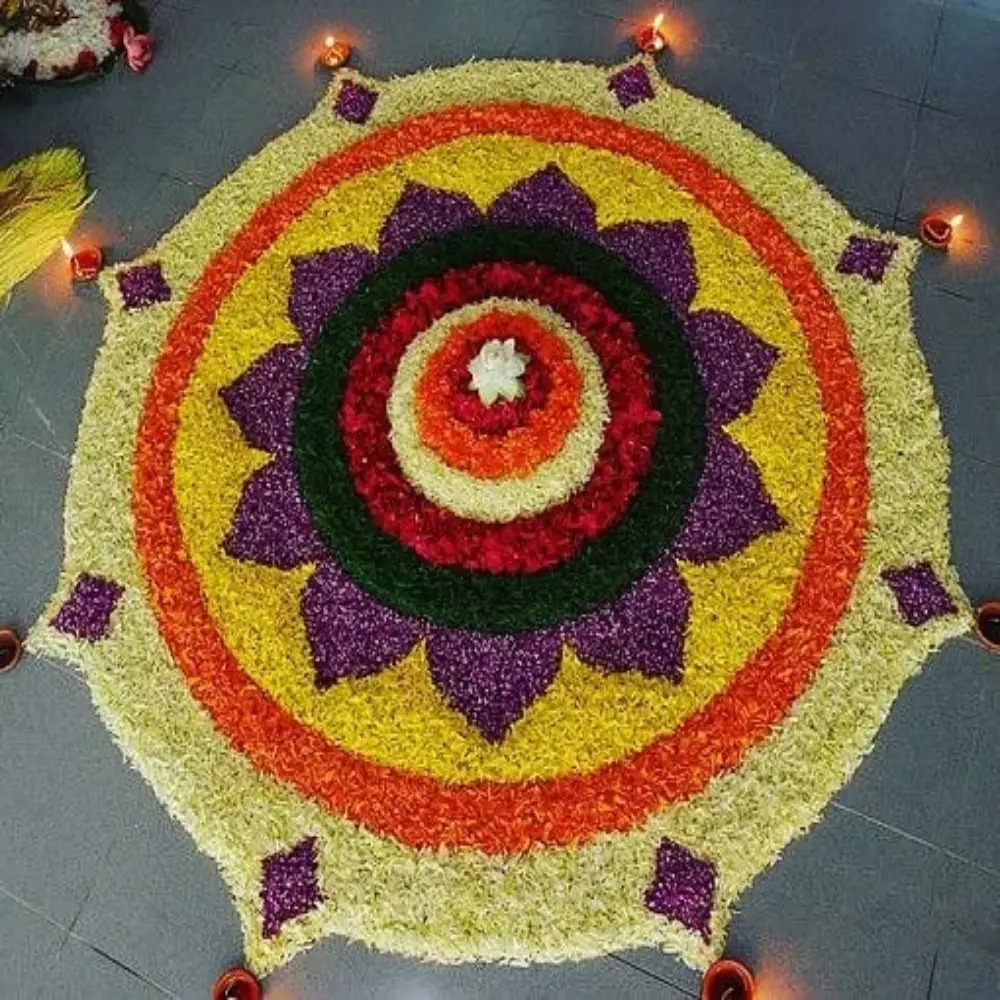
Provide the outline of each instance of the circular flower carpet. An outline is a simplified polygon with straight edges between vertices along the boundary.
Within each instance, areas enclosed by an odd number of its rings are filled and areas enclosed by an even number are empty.
[[[720,952],[734,899],[820,812],[866,751],[901,685],[941,641],[967,628],[967,609],[947,554],[947,456],[927,374],[911,331],[908,285],[917,245],[858,222],[806,175],[717,110],[665,84],[648,61],[611,69],[543,63],[479,63],[382,83],[344,73],[311,115],[240,168],[144,257],[104,275],[110,320],[87,402],[67,501],[66,570],[33,645],[82,665],[108,727],[169,808],[220,866],[243,920],[250,963],[266,972],[326,932],[438,961],[574,959],[638,945],[665,945],[698,967]]]

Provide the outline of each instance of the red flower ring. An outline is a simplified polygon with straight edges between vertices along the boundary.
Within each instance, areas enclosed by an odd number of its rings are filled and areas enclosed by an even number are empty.
[[[500,262],[476,265],[425,282],[407,297],[403,305],[367,336],[350,369],[340,415],[341,431],[353,481],[379,527],[432,563],[494,573],[530,573],[547,569],[574,555],[587,542],[612,526],[624,513],[649,468],[660,416],[652,406],[653,390],[647,359],[636,342],[632,326],[609,307],[601,295],[578,280],[533,263]],[[390,439],[387,403],[395,370],[411,339],[447,313],[463,305],[497,295],[537,301],[556,310],[587,341],[602,365],[611,416],[595,469],[588,483],[568,500],[536,516],[498,525],[457,517],[421,496],[403,475]]]

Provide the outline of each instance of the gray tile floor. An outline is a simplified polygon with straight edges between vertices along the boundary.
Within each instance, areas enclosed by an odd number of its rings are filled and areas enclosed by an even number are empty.
[[[986,231],[986,244],[962,263],[926,254],[916,281],[917,330],[933,373],[951,443],[955,559],[971,599],[984,599],[1000,586],[1000,256],[987,243],[1000,237],[1000,2],[996,0],[676,0],[689,45],[666,69],[681,85],[720,104],[799,161],[862,216],[906,229],[931,198],[973,203]],[[774,997],[916,1000],[1000,995],[1000,662],[961,639],[946,647],[905,690],[873,753],[821,822],[750,890],[732,927],[731,950],[752,960],[775,986]],[[87,219],[103,228],[115,259],[128,259],[189,210],[207,187],[312,106],[325,81],[301,67],[301,46],[322,24],[351,26],[360,68],[384,76],[479,57],[507,55],[609,61],[628,51],[626,20],[645,8],[632,0],[298,0],[160,0],[150,8],[160,49],[151,71],[141,79],[119,70],[94,83],[0,94],[0,163],[58,142],[83,149],[98,193]],[[165,815],[107,738],[76,675],[57,663],[33,659],[0,683],[0,998],[205,998],[216,974],[241,956],[237,923],[212,866]],[[28,626],[56,580],[61,548],[61,502],[81,401],[103,324],[103,306],[92,288],[53,305],[41,275],[20,288],[0,320],[0,617]],[[438,968],[371,954],[361,947],[329,940],[272,978],[271,998],[682,998],[696,994],[696,977],[658,952],[637,952],[561,969]]]

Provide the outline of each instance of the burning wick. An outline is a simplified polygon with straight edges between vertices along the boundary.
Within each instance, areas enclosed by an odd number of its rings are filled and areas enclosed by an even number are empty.
[[[335,70],[341,67],[348,61],[351,50],[350,45],[343,41],[337,41],[333,35],[328,35],[323,41],[323,49],[319,57],[319,62],[328,69]]]
[[[964,215],[960,213],[953,216],[949,219],[935,215],[925,216],[921,221],[919,231],[920,238],[927,245],[936,249],[947,249],[954,237],[954,232],[964,219]]]
[[[664,13],[658,13],[650,25],[644,26],[639,32],[636,39],[639,49],[648,54],[655,54],[661,52],[666,46],[666,38],[662,30],[662,26],[664,19]]]
[[[63,251],[69,263],[71,275],[74,281],[85,282],[94,280],[102,269],[103,263],[103,254],[99,247],[93,246],[85,246],[76,251],[64,238],[61,242]]]

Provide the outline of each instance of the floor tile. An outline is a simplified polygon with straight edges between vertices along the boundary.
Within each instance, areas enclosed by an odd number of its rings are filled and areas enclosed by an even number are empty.
[[[996,71],[1000,58],[1000,21],[973,7],[946,8],[934,57],[926,99],[932,107],[973,118],[988,118],[1000,122],[1000,74]]]
[[[1000,508],[1000,467],[953,451],[951,458],[951,527],[953,558],[960,575],[965,591],[973,603],[996,597],[999,590],[997,568],[1000,564],[1000,538],[996,532],[997,512]]]
[[[939,936],[934,986],[941,998],[975,996],[977,992],[965,993],[960,991],[946,992],[945,985],[954,973],[948,967],[968,959],[971,964],[980,965],[986,952],[995,964],[1000,956],[1000,874],[994,874],[957,859],[945,858],[937,874],[934,899],[934,914]],[[999,990],[980,990],[983,995],[1000,995]]]
[[[944,429],[953,448],[980,459],[1000,464],[1000,384],[996,375],[1000,368],[1000,316],[972,301],[955,296],[934,285],[925,285],[916,288],[915,301],[916,333],[932,374],[935,395],[941,410]],[[969,399],[983,400],[985,405],[978,407],[968,406]]]
[[[0,958],[0,980],[5,996],[15,1000],[28,1000],[37,996],[38,983],[45,977],[57,958],[60,946],[66,937],[66,931],[45,919],[5,893],[0,891]]]
[[[986,996],[1000,996],[1000,954],[971,946],[961,938],[949,938],[939,949],[928,1000],[952,1000],[963,997]]]
[[[95,877],[94,886],[73,927],[74,934],[179,997],[208,997],[215,978],[226,968],[241,963],[242,943],[238,920],[227,891],[212,861],[198,852],[181,826],[171,820],[137,776],[128,776],[136,785],[134,792],[144,807],[131,825],[119,831]]]
[[[800,30],[805,13],[810,5],[799,0],[692,0],[685,8],[693,20],[692,32],[702,43],[722,46],[781,65],[785,64],[791,52],[793,43]]]
[[[889,214],[894,212],[905,169],[918,108],[895,98],[802,73],[789,71],[783,78],[775,109],[770,138],[777,147],[797,162],[852,208],[871,209]]]
[[[0,701],[0,730],[4,764],[0,771],[0,885],[62,924],[69,926],[94,883],[102,858],[116,836],[134,819],[135,799],[122,779],[127,767],[94,713],[87,689],[78,678],[39,659],[27,657],[16,670],[2,678],[3,697]]]
[[[7,471],[0,499],[0,568],[0,618],[22,629],[31,625],[44,605],[57,581],[62,559],[62,500],[69,473],[69,461],[45,447],[20,438],[14,431],[0,438],[0,466]]]
[[[688,56],[678,54],[667,59],[665,73],[668,80],[695,95],[720,106],[747,128],[761,135],[769,130],[777,97],[781,75],[777,68],[754,57],[740,54],[735,51],[706,46],[696,46]]]
[[[691,995],[612,958],[560,966],[538,966],[528,969],[483,965],[449,967],[417,963],[393,956],[377,954],[357,945],[327,940],[270,977],[266,983],[268,1000],[362,1000],[509,1000],[554,1000],[561,997],[576,1000],[687,1000]]]
[[[627,23],[608,17],[594,15],[585,12],[572,15],[572,30],[566,30],[568,14],[564,8],[555,6],[527,14],[509,50],[510,57],[526,59],[550,58],[606,64],[624,61],[635,55],[632,29]]]
[[[957,818],[956,852],[964,857],[989,868],[1000,878],[1000,839],[997,835],[997,818],[1000,814],[1000,772],[995,764],[1000,757],[1000,672],[997,668],[997,654],[980,652],[983,662],[982,695],[979,712],[974,728],[974,741],[972,749],[972,761],[963,790],[961,810]]]
[[[934,881],[940,856],[924,847],[872,826],[865,820],[832,808],[816,828],[785,850],[781,862],[759,878],[743,898],[730,929],[728,951],[748,961],[759,974],[762,995],[807,997],[811,1000],[846,1000],[865,997],[924,998],[929,984],[936,935],[931,910]]]
[[[91,998],[105,1000],[161,1000],[172,995],[71,936],[60,949],[52,965],[41,974],[33,992],[24,993],[24,1000],[74,1000],[78,998]]]
[[[789,64],[797,68],[902,98],[917,100],[921,97],[928,75],[932,53],[941,15],[940,5],[912,0],[839,0],[835,3],[808,4]]]
[[[935,845],[955,851],[962,849],[965,838],[960,826],[967,798],[966,777],[972,764],[978,729],[982,722],[982,684],[990,666],[987,655],[970,643],[953,639],[904,687],[871,752],[861,764],[857,773],[836,799],[845,806]]]
[[[1000,125],[974,122],[923,107],[920,113],[899,210],[900,217],[917,220],[926,210],[939,209],[949,215],[960,210],[967,217],[957,233],[954,247],[947,252],[927,252],[922,255],[917,277],[919,281],[934,284],[975,300],[985,307],[995,310],[1000,307],[1000,188],[995,179],[1000,173]]]

